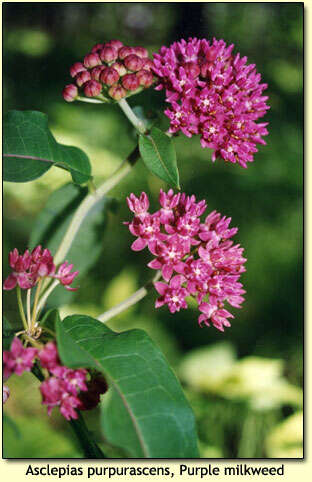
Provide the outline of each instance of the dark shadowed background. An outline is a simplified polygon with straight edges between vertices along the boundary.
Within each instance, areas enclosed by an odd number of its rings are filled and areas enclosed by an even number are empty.
[[[232,218],[232,224],[239,227],[237,239],[245,249],[248,269],[242,278],[247,291],[246,300],[241,310],[236,310],[232,326],[223,334],[212,328],[200,328],[197,323],[197,312],[194,307],[171,316],[166,308],[154,311],[155,292],[110,324],[113,329],[122,330],[135,326],[145,328],[160,346],[183,381],[198,421],[202,457],[301,457],[301,413],[303,303],[302,206],[303,161],[302,144],[303,114],[302,85],[303,4],[221,3],[60,3],[13,3],[4,5],[4,110],[38,110],[47,114],[52,131],[58,141],[83,148],[92,160],[96,181],[109,175],[134,146],[135,139],[133,131],[117,107],[64,102],[61,95],[63,86],[70,82],[69,67],[84,56],[95,43],[117,38],[130,45],[144,45],[151,53],[176,40],[190,36],[223,39],[255,64],[268,88],[270,110],[264,120],[270,122],[266,146],[260,146],[254,162],[246,169],[220,161],[213,165],[210,150],[202,149],[197,137],[188,139],[182,135],[175,140],[182,190],[206,200],[210,211],[215,209]],[[155,206],[160,186],[166,188],[165,184],[148,172],[140,160],[133,172],[111,193],[120,202],[117,212],[110,215],[106,228],[100,232],[102,252],[97,264],[79,282],[80,288],[77,294],[62,296],[62,315],[81,312],[95,316],[128,296],[149,278],[152,272],[145,266],[150,258],[146,252],[135,253],[130,250],[132,237],[122,222],[131,219],[124,198],[131,192],[146,190]],[[6,455],[10,457],[76,457],[80,454],[65,422],[55,415],[48,419],[41,405],[36,384],[30,376],[10,380],[11,396],[5,408],[9,417],[6,424]],[[4,202],[4,277],[8,272],[7,254],[14,247],[25,250],[35,219],[52,191],[70,180],[65,172],[55,168],[31,184],[6,184]],[[131,105],[143,105],[149,113],[163,104],[163,94],[151,90],[130,98]],[[14,294],[5,293],[4,300],[7,316],[13,323],[17,316]],[[198,370],[207,372],[206,381],[196,379],[196,351],[200,347],[205,347]],[[258,403],[264,392],[271,395],[262,403]],[[216,383],[211,381],[218,371],[222,372]],[[89,416],[96,428],[96,413]],[[223,366],[229,370],[224,379]],[[119,456],[112,449],[111,456]]]

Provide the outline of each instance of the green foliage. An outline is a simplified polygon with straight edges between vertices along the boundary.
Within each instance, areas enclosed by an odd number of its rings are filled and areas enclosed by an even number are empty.
[[[12,327],[11,323],[7,320],[5,316],[3,315],[2,319],[3,319],[2,329],[3,337],[3,349],[5,350],[9,350],[11,346],[12,341],[15,335],[16,330]]]
[[[14,418],[14,422],[6,416],[3,421],[3,433],[4,439],[3,454],[4,458],[28,458],[32,459],[49,458],[77,458],[81,457],[81,453],[77,450],[73,450],[72,443],[65,434],[54,429],[50,429],[48,419],[36,419],[35,424],[33,417],[19,416]]]
[[[111,443],[125,449],[132,458],[142,457],[155,458],[169,457],[174,458],[192,458],[197,456],[197,441],[193,414],[185,398],[181,387],[162,354],[146,333],[141,330],[133,330],[120,333],[115,333],[98,321],[87,316],[73,315],[57,323],[57,338],[60,355],[63,363],[73,368],[88,367],[101,371],[108,379],[110,390],[103,408],[103,429],[106,437]]]
[[[172,139],[159,129],[154,126],[151,130],[149,135],[139,135],[139,147],[141,156],[144,162],[150,171],[161,179],[162,179],[174,187],[180,188],[179,183],[179,175],[177,165],[175,148]]]
[[[16,111],[14,110],[7,113],[4,119],[4,147],[3,152],[4,174],[4,180],[14,182],[26,182],[31,181],[39,177],[49,170],[54,165],[70,171],[72,176],[73,182],[80,184],[87,182],[91,177],[91,166],[88,157],[83,151],[76,147],[60,145],[54,138],[48,127],[48,119],[46,115],[40,112],[34,111]]]
[[[67,184],[56,191],[50,196],[45,207],[39,214],[35,222],[30,238],[29,243],[32,248],[39,244],[51,250],[54,255],[70,223],[74,213],[77,207],[87,194],[87,189],[71,184]],[[102,247],[100,242],[106,223],[106,209],[109,203],[108,198],[103,197],[95,204],[83,221],[79,231],[79,236],[76,236],[66,258],[78,269],[81,277],[95,262],[101,251]],[[53,293],[49,299],[49,303],[52,307],[54,304],[69,300],[73,294],[60,287]]]

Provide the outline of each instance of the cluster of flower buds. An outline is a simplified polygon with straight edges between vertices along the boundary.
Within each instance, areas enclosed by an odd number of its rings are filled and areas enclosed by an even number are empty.
[[[243,167],[247,167],[247,163],[253,161],[253,154],[257,151],[256,144],[266,144],[262,137],[268,134],[266,127],[267,123],[256,123],[256,119],[262,118],[269,108],[266,103],[268,97],[261,94],[267,88],[267,84],[261,83],[261,75],[257,72],[254,64],[247,65],[247,57],[240,58],[240,54],[232,55],[233,45],[227,46],[223,40],[213,39],[212,43],[205,39],[189,38],[188,41],[182,40],[174,43],[168,48],[163,46],[158,53],[154,54],[154,72],[159,78],[157,89],[166,89],[166,100],[171,106],[164,112],[170,118],[170,133],[176,133],[180,131],[188,137],[197,134],[201,136],[201,146],[213,149],[212,160],[221,157],[226,161],[239,164]]]
[[[76,288],[69,287],[77,275],[78,275],[79,271],[71,272],[73,265],[65,261],[56,272],[56,270],[51,253],[48,249],[44,249],[39,245],[31,252],[27,249],[21,256],[16,248],[11,252],[9,254],[9,264],[13,271],[6,279],[4,283],[4,290],[13,290],[17,285],[24,289],[29,289],[35,286],[39,279],[49,277],[57,279],[68,290],[76,290]]]
[[[154,83],[154,76],[151,70],[153,62],[148,56],[147,50],[143,47],[133,47],[125,46],[120,40],[112,40],[104,44],[96,44],[92,49],[84,58],[83,62],[76,62],[70,69],[70,76],[75,79],[75,84],[70,84],[65,87],[63,91],[63,96],[66,101],[70,102],[76,100],[79,95],[83,94],[87,97],[97,97],[102,95],[106,98],[118,101],[128,96],[145,88],[149,88]]]
[[[234,316],[224,308],[225,301],[234,307],[239,308],[244,300],[242,296],[245,292],[239,280],[241,273],[245,271],[244,264],[246,260],[243,256],[243,249],[238,245],[234,245],[231,239],[237,232],[237,228],[229,228],[231,218],[222,217],[215,211],[211,212],[202,223],[200,217],[206,209],[206,204],[204,200],[197,202],[195,196],[187,196],[183,193],[175,194],[171,188],[167,193],[160,191],[159,201],[161,208],[153,214],[148,213],[149,203],[147,195],[143,192],[138,199],[133,193],[127,199],[129,208],[135,215],[132,221],[126,223],[129,227],[130,232],[137,238],[131,246],[134,251],[139,251],[147,247],[155,258],[147,265],[153,269],[161,270],[162,276],[165,282],[155,282],[154,286],[160,295],[156,302],[156,308],[167,304],[171,313],[187,308],[187,297],[191,296],[195,298],[199,306],[199,323],[209,326],[211,322],[217,329],[224,331],[224,327],[230,326],[229,318]]]
[[[46,370],[48,377],[40,384],[40,390],[42,397],[42,403],[47,406],[49,416],[54,406],[59,408],[60,412],[67,420],[72,419],[76,419],[78,415],[76,410],[84,410],[92,408],[97,405],[100,399],[100,394],[105,392],[107,389],[106,381],[99,375],[91,376],[91,380],[86,380],[91,375],[84,369],[78,369],[74,370],[62,365],[59,358],[57,348],[55,342],[49,342],[40,350],[30,347],[25,348],[20,340],[15,337],[11,345],[11,349],[3,352],[4,374],[5,380],[14,373],[20,375],[25,371],[30,371],[36,358],[40,364],[42,369]],[[5,402],[8,397],[7,386],[3,393],[4,393]]]

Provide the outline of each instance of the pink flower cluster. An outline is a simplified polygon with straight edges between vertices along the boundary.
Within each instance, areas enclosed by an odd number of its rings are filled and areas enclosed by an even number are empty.
[[[49,342],[40,350],[30,347],[25,348],[19,339],[15,337],[12,342],[11,349],[3,352],[4,376],[5,379],[9,378],[13,373],[19,375],[32,369],[35,358],[37,358],[42,368],[47,370],[49,376],[41,383],[40,390],[42,397],[42,403],[47,406],[49,416],[54,406],[59,407],[60,412],[67,420],[78,417],[76,410],[83,410],[92,408],[97,405],[100,399],[100,393],[104,393],[107,389],[107,385],[102,377],[97,375],[87,382],[87,370],[83,369],[74,370],[62,365],[59,358],[57,348],[55,342]],[[3,395],[6,401],[9,395],[9,391],[6,386]]]
[[[72,419],[77,419],[78,415],[75,409],[80,409],[84,406],[79,398],[80,391],[87,391],[86,378],[88,372],[84,369],[74,370],[61,365],[55,343],[49,342],[38,354],[41,366],[49,371],[50,375],[40,386],[40,390],[42,397],[42,403],[47,406],[49,416],[53,407],[58,406],[61,414],[68,420]]]
[[[51,253],[48,249],[44,249],[39,245],[31,252],[27,249],[21,256],[16,248],[11,252],[9,254],[9,264],[13,271],[7,278],[4,283],[4,290],[13,290],[17,285],[24,289],[29,289],[35,286],[39,278],[51,277],[59,280],[62,285],[68,290],[77,290],[69,286],[73,282],[74,278],[78,275],[79,271],[71,272],[73,265],[68,263],[67,261],[62,264],[56,272],[56,270]]]
[[[187,297],[191,296],[195,298],[199,306],[199,324],[205,323],[209,327],[211,322],[217,329],[224,331],[224,327],[230,326],[229,318],[233,318],[232,314],[224,308],[225,301],[235,308],[240,308],[245,291],[239,281],[240,275],[245,271],[244,264],[246,260],[243,256],[243,249],[238,245],[234,245],[231,239],[237,232],[237,228],[229,228],[231,218],[222,217],[215,211],[211,212],[202,223],[200,217],[206,209],[206,204],[204,200],[197,202],[194,195],[188,196],[183,193],[175,194],[171,188],[167,193],[160,191],[159,199],[160,209],[153,214],[149,214],[149,201],[147,195],[143,192],[138,199],[133,193],[127,199],[129,208],[135,215],[132,221],[127,224],[131,233],[137,238],[130,247],[135,251],[139,251],[147,247],[155,258],[147,264],[151,269],[161,270],[162,276],[165,282],[155,282],[154,286],[160,295],[156,302],[156,308],[167,304],[171,313],[187,308]]]
[[[147,88],[151,86],[154,81],[154,77],[151,68],[153,64],[152,60],[148,58],[148,51],[143,47],[133,47],[125,46],[120,40],[112,40],[104,44],[96,44],[88,54],[84,58],[83,62],[76,62],[70,69],[70,74],[75,80],[75,84],[70,84],[65,87],[63,91],[63,97],[68,102],[74,101],[79,95],[80,88],[86,97],[97,97],[102,93],[117,101],[139,89]]]
[[[212,160],[221,157],[226,161],[239,164],[243,167],[247,167],[247,163],[253,161],[253,154],[257,151],[256,144],[266,144],[262,137],[268,134],[266,127],[267,123],[255,123],[259,118],[263,117],[269,108],[266,103],[268,97],[261,94],[267,88],[267,84],[261,83],[261,75],[257,72],[254,64],[247,65],[247,57],[240,57],[240,53],[232,54],[234,45],[227,46],[223,40],[213,39],[212,43],[205,39],[189,38],[188,41],[183,40],[174,43],[168,48],[163,46],[158,53],[154,54],[154,72],[159,78],[157,89],[166,89],[166,100],[171,106],[164,112],[170,118],[170,133],[176,133],[180,131],[189,137],[195,134],[201,135],[201,146],[213,149]]]

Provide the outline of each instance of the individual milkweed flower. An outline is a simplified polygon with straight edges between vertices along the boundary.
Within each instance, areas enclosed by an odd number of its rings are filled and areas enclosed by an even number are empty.
[[[72,268],[73,268],[73,264],[69,264],[66,260],[59,268],[57,272],[54,276],[54,278],[58,279],[60,282],[65,288],[66,289],[70,291],[76,291],[77,289],[78,288],[73,288],[69,286],[73,281],[75,278],[79,273],[79,271],[77,271],[71,272]]]
[[[30,371],[33,365],[33,361],[37,354],[37,349],[30,347],[25,348],[20,340],[16,336],[12,342],[10,350],[5,350],[3,353],[3,364],[4,376],[7,380],[13,373],[20,375],[25,371]]]
[[[232,314],[225,309],[225,302],[236,308],[241,308],[245,292],[242,285],[239,281],[241,275],[245,270],[244,264],[246,260],[243,256],[243,249],[238,245],[234,245],[231,238],[237,233],[237,228],[230,227],[231,219],[213,211],[202,221],[201,217],[206,209],[206,202],[202,200],[198,202],[194,195],[188,196],[184,193],[175,194],[171,188],[167,193],[161,190],[159,197],[160,209],[153,213],[149,212],[149,201],[147,196],[144,192],[138,197],[132,194],[127,198],[129,208],[135,215],[131,222],[126,223],[131,233],[137,238],[131,247],[135,252],[147,247],[154,257],[148,264],[149,268],[161,271],[164,282],[160,281],[153,284],[160,295],[156,302],[156,308],[167,304],[171,313],[187,308],[187,297],[192,296],[198,304],[200,313],[199,318],[199,324],[212,325],[223,332],[225,326],[230,326],[229,318],[233,318]]]
[[[257,73],[255,64],[247,65],[247,57],[242,57],[238,54],[233,54],[234,45],[227,46],[225,42],[214,38],[212,42],[205,39],[190,38],[173,43],[169,48],[163,46],[154,56],[153,72],[158,76],[158,84],[156,89],[166,89],[166,100],[171,106],[164,111],[170,120],[170,127],[169,132],[176,133],[180,131],[189,137],[199,134],[202,147],[210,147],[213,151],[212,158],[214,162],[218,156],[231,163],[238,163],[243,167],[247,167],[247,163],[253,161],[253,155],[257,151],[256,144],[266,144],[262,137],[268,134],[266,127],[268,123],[257,123],[256,121],[264,116],[269,107],[266,103],[268,97],[263,95],[263,91],[267,88],[267,84],[261,83],[261,75]]]

